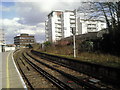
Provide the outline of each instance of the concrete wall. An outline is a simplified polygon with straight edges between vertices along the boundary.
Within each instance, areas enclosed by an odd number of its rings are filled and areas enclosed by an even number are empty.
[[[2,46],[0,44],[0,52],[2,52]]]
[[[8,51],[15,50],[15,47],[5,47],[5,51]]]

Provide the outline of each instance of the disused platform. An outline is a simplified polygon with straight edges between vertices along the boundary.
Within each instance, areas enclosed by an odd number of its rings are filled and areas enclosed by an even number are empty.
[[[0,78],[2,82],[1,87],[0,85],[0,89],[9,88],[26,88],[26,86],[20,74],[17,69],[16,65],[13,59],[13,52],[5,52],[1,53],[2,58],[0,59],[0,63],[2,66],[0,69]]]

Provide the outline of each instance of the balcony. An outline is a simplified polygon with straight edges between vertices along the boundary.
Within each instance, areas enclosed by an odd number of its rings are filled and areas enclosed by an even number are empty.
[[[76,27],[75,24],[71,24],[70,27]]]
[[[75,20],[75,16],[70,16],[70,19]]]
[[[74,23],[75,25],[75,20],[70,20],[70,23]]]
[[[60,34],[58,33],[54,36],[58,37],[62,37],[61,32]]]
[[[57,24],[61,24],[61,21],[56,21],[55,23]]]
[[[60,29],[61,31],[62,27],[55,27],[56,29]]]

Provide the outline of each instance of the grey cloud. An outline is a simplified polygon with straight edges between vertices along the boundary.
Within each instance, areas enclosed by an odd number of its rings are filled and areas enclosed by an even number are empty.
[[[65,9],[69,10],[69,9],[73,10],[79,7],[77,6],[80,6],[80,2],[57,2],[53,4],[53,5],[46,2],[47,3],[35,2],[17,2],[16,5],[17,12],[19,17],[21,18],[21,17],[25,19],[20,20],[20,23],[30,25],[35,25],[41,22],[43,22],[47,19],[47,15],[53,10],[67,10]]]
[[[41,43],[45,41],[45,33],[41,33],[43,34],[37,34],[36,33],[35,38],[39,44],[40,43]]]
[[[37,42],[41,42],[45,41],[45,32],[44,27],[45,29],[44,22],[47,18],[47,15],[53,10],[64,10],[68,9],[67,10],[71,9],[73,10],[79,6],[80,6],[80,3],[78,2],[69,3],[65,2],[59,2],[52,5],[52,3],[49,7],[49,2],[48,4],[47,2],[45,6],[44,3],[36,2],[37,3],[31,2],[16,2],[15,7],[14,5],[18,18],[20,19],[18,20],[17,21],[13,23],[8,26],[5,25],[6,33],[6,35],[5,35],[7,43],[13,43],[13,40],[14,36],[18,35],[19,33],[19,29],[24,29],[28,28],[30,31],[33,30],[34,30],[35,33],[35,37]],[[12,24],[16,23],[15,24],[15,25]],[[9,22],[11,22],[10,20]],[[17,23],[17,27],[16,25]],[[33,26],[35,27],[32,27]]]
[[[18,2],[17,4],[16,2],[17,12],[18,16],[23,18],[25,18],[19,21],[19,22],[23,24],[32,25],[36,25],[38,23],[46,21],[45,20],[46,15],[47,13],[39,9],[41,8],[35,4],[37,3],[32,2],[28,2],[22,3],[23,2]]]

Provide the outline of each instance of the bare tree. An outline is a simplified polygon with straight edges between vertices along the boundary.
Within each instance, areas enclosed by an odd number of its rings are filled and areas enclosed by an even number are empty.
[[[87,13],[87,15],[85,19],[101,19],[101,16],[103,18],[104,16],[104,19],[106,22],[109,29],[109,31],[113,28],[114,28],[120,25],[120,1],[118,2],[83,2],[82,5],[84,5],[80,7],[79,6],[78,11],[83,13]]]
[[[102,51],[109,53],[113,53],[119,55],[120,55],[120,46],[119,48],[120,44],[120,1],[116,2],[84,2],[81,4],[85,6],[81,7],[80,8],[79,6],[78,11],[82,12],[87,13],[86,19],[99,19],[100,21],[101,17],[105,20],[107,25],[107,29],[105,29],[109,31],[109,33],[108,34],[104,34],[103,38],[100,42],[101,50]]]

